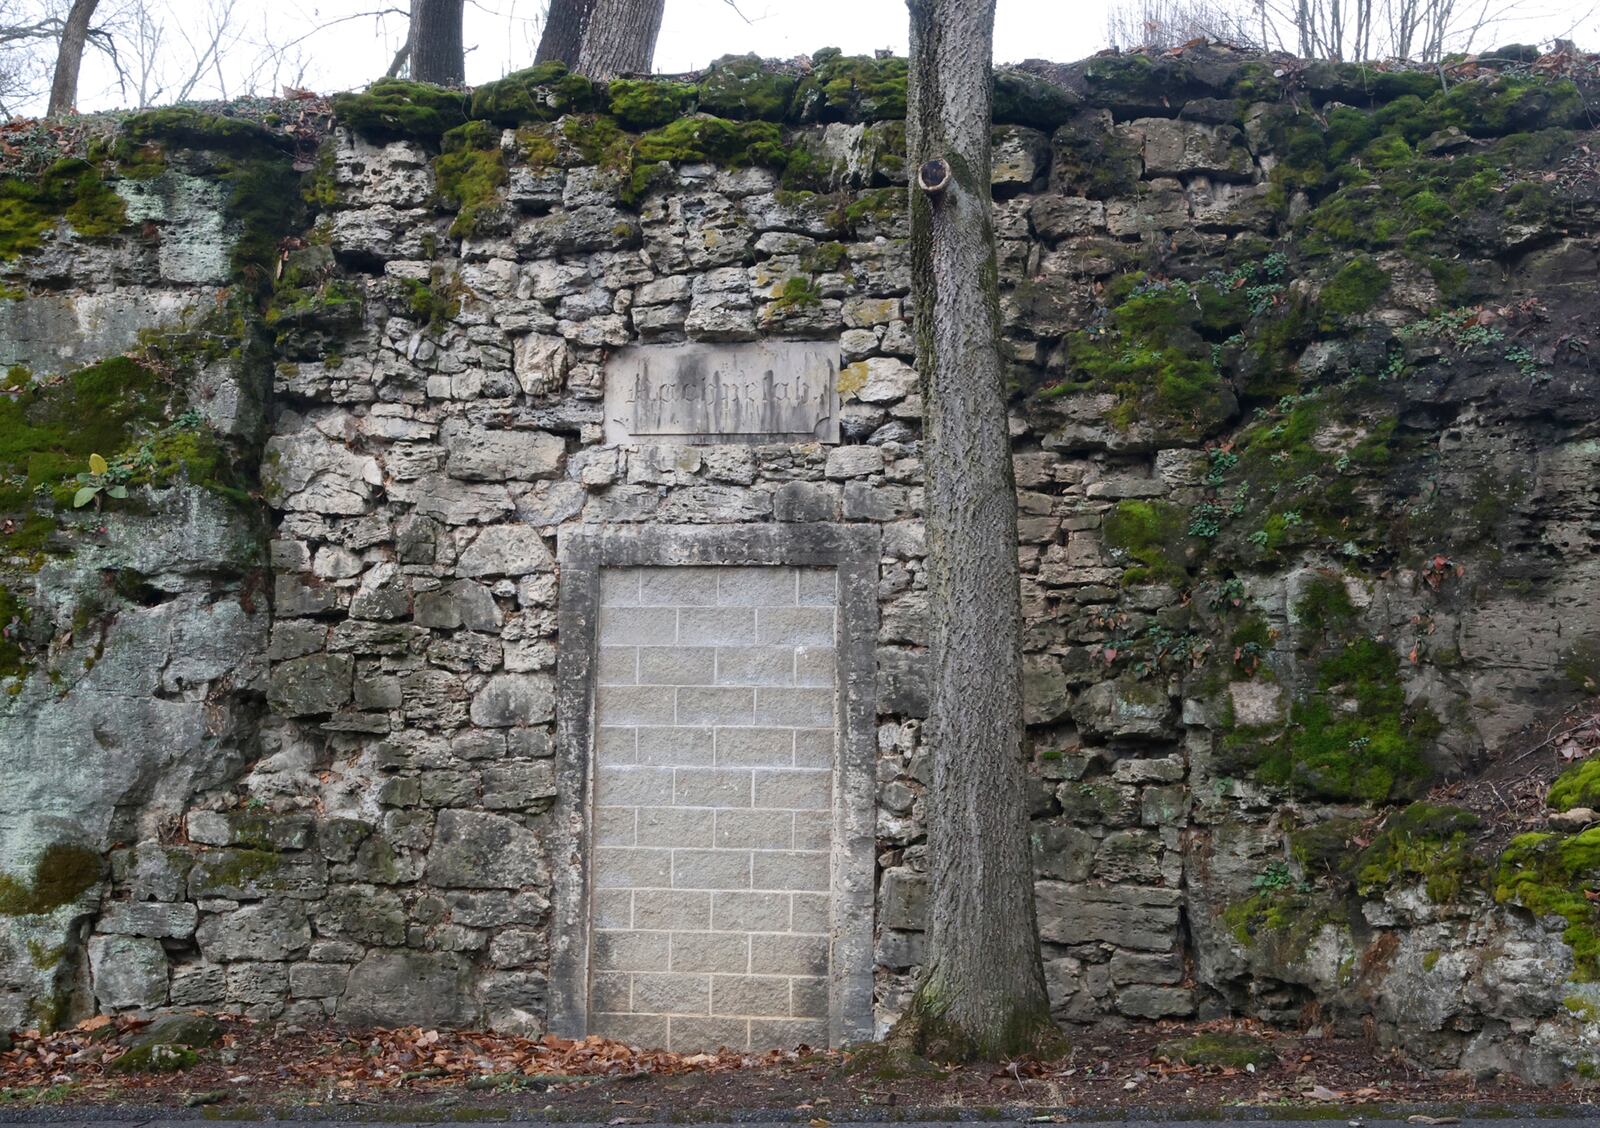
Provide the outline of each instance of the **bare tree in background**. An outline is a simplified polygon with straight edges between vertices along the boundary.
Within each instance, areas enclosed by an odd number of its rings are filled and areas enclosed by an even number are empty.
[[[1518,0],[1125,0],[1108,15],[1108,38],[1113,46],[1169,48],[1202,36],[1226,42],[1282,50],[1302,57],[1356,62],[1401,58],[1435,64],[1452,51],[1473,51],[1485,35],[1508,26],[1521,15]]]
[[[1246,9],[1211,0],[1132,0],[1108,12],[1108,41],[1113,48],[1128,49],[1143,47],[1168,49],[1202,37],[1241,46],[1257,46],[1257,26]]]
[[[93,19],[99,0],[73,0],[68,14],[63,24],[46,115],[54,117],[69,112],[76,104],[78,84],[82,61]]]
[[[410,74],[414,80],[442,85],[462,85],[465,80],[465,59],[463,30],[464,0],[412,0],[410,29],[408,38]]]

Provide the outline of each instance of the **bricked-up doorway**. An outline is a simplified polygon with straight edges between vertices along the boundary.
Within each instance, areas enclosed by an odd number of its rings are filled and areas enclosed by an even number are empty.
[[[606,529],[565,535],[561,544],[559,836],[551,855],[558,874],[552,939],[551,1026],[562,1034],[596,1033],[674,1050],[838,1044],[871,1036],[877,530],[828,525]]]

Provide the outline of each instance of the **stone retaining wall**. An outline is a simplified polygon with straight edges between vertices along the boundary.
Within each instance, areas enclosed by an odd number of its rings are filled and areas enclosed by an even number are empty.
[[[1434,782],[1479,774],[1521,749],[1519,730],[1582,700],[1594,643],[1594,372],[1585,352],[1596,267],[1592,189],[1565,84],[1494,74],[1442,95],[1418,77],[1279,67],[1205,50],[1174,59],[1112,58],[1026,78],[1040,100],[996,125],[995,206],[1015,436],[1040,926],[1056,1013],[1070,1023],[1248,1014],[1377,1026],[1428,1063],[1549,1075],[1581,1059],[1590,1024],[1561,1000],[1592,990],[1555,921],[1486,878],[1499,854],[1440,873],[1410,853],[1369,856],[1395,817]],[[88,936],[75,1008],[205,1006],[303,1022],[477,1024],[532,1031],[573,1020],[572,969],[629,975],[628,1015],[732,1015],[755,1045],[767,1004],[641,1002],[646,964],[612,964],[610,924],[583,936],[585,866],[599,901],[636,880],[611,867],[609,806],[633,809],[633,851],[655,803],[610,804],[607,731],[628,707],[613,646],[653,647],[662,606],[624,608],[592,558],[598,606],[569,607],[567,539],[651,540],[667,529],[875,531],[869,574],[839,592],[873,657],[839,672],[847,734],[875,732],[875,838],[836,823],[831,844],[872,870],[873,896],[835,880],[834,961],[874,970],[830,990],[833,1040],[893,1021],[920,960],[926,912],[922,455],[898,143],[893,111],[871,112],[860,75],[845,102],[787,103],[782,152],[704,148],[717,120],[685,118],[596,155],[574,140],[616,129],[607,115],[448,134],[445,144],[338,127],[309,183],[317,215],[285,252],[270,313],[272,393],[260,475],[272,521],[270,670],[240,760],[172,793],[169,814],[110,838],[112,876],[70,909]],[[837,341],[840,442],[608,443],[604,398],[611,354],[642,342]],[[665,584],[734,583],[825,559],[729,557],[667,537],[642,575]],[[674,722],[722,678],[723,652],[691,651],[681,625],[699,606],[685,593],[662,648]],[[601,820],[586,825],[583,760],[584,691],[596,695]],[[598,663],[565,706],[557,676],[598,622]],[[810,957],[790,985],[785,1020],[816,1021]],[[451,157],[501,170],[466,210]],[[699,140],[656,167],[650,145],[687,122]],[[1460,843],[1433,821],[1406,841],[1442,857]],[[25,1021],[37,983],[18,971],[6,1021]],[[763,697],[806,692],[788,685],[742,690],[753,726]],[[821,727],[822,705],[772,722]],[[822,1036],[792,1023],[771,1037]]]

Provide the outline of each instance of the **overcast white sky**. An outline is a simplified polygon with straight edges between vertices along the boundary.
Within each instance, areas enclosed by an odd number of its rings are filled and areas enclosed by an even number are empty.
[[[271,93],[292,80],[323,93],[358,87],[384,73],[406,30],[404,14],[368,15],[327,26],[342,18],[386,8],[405,10],[407,0],[235,0],[234,39],[219,70],[214,67],[191,92],[197,98],[254,92]],[[671,73],[700,68],[721,54],[751,52],[784,59],[828,45],[863,54],[882,47],[904,54],[907,46],[907,15],[903,0],[739,0],[737,10],[726,0],[668,0],[656,57],[656,70]],[[1119,0],[998,0],[995,57],[1000,63],[1035,57],[1071,62],[1107,46],[1107,9]],[[467,0],[468,80],[478,84],[530,64],[546,0]],[[1497,41],[1536,41],[1576,29],[1577,38],[1588,45],[1600,41],[1600,27],[1588,0],[1490,0],[1505,3],[1513,19],[1491,38]],[[190,42],[203,40],[208,17],[229,0],[146,0],[163,24],[160,46],[167,84],[155,103],[170,102],[183,73],[193,69]],[[79,106],[85,111],[136,104],[137,94],[117,86],[102,58],[86,59]],[[263,42],[282,44],[307,36],[277,69],[260,67]]]

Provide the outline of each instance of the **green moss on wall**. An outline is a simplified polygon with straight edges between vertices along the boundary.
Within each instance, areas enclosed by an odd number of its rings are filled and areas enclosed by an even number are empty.
[[[1074,333],[1068,338],[1068,361],[1074,383],[1062,385],[1057,391],[1071,390],[1074,385],[1117,394],[1119,402],[1110,415],[1112,423],[1125,429],[1136,423],[1157,427],[1176,438],[1199,439],[1212,435],[1227,416],[1226,381],[1206,338],[1225,336],[1247,316],[1238,296],[1207,285],[1192,285],[1179,281],[1148,280],[1141,275],[1126,275],[1115,280],[1108,294],[1109,311],[1101,325]]]
[[[677,82],[649,79],[617,79],[610,82],[607,89],[611,114],[622,127],[631,130],[646,130],[665,125],[688,112],[696,101],[696,86]]]
[[[609,104],[604,85],[593,83],[583,76],[570,73],[564,63],[552,61],[513,73],[500,80],[478,87],[471,95],[470,116],[503,127],[513,128],[527,123],[552,121],[567,113],[606,112]]]
[[[877,58],[866,56],[845,56],[830,47],[813,53],[813,72],[801,81],[794,95],[794,111],[804,120],[839,121],[871,121],[901,119],[905,116],[909,65],[904,57]]]
[[[76,844],[56,843],[47,847],[36,860],[30,881],[0,873],[0,915],[12,916],[45,914],[76,900],[100,881],[103,869],[102,858],[98,852]]]
[[[450,230],[452,235],[467,236],[480,233],[483,222],[498,201],[500,190],[506,182],[508,171],[498,129],[480,121],[474,121],[448,132],[443,138],[443,151],[434,163],[439,203],[457,213]]]
[[[251,120],[204,112],[193,108],[179,106],[147,111],[130,117],[123,124],[123,135],[136,146],[163,144],[177,147],[217,151],[248,151],[280,145],[282,140],[260,124]]]
[[[1103,530],[1106,544],[1131,563],[1124,574],[1124,582],[1130,584],[1157,582],[1183,586],[1188,578],[1185,553],[1187,519],[1182,509],[1163,500],[1122,500],[1104,517]]]
[[[0,679],[25,677],[31,668],[31,658],[23,643],[23,637],[32,613],[8,586],[0,583]]]
[[[1575,968],[1572,978],[1580,982],[1600,981],[1600,911],[1596,907],[1600,890],[1600,826],[1575,835],[1544,833],[1523,834],[1513,839],[1500,857],[1494,895],[1498,902],[1520,906],[1538,917],[1559,916],[1568,921],[1562,937],[1573,950]]]
[[[1345,644],[1318,666],[1316,688],[1293,704],[1288,733],[1264,746],[1256,772],[1262,780],[1319,798],[1381,802],[1409,796],[1429,775],[1424,749],[1442,726],[1425,702],[1407,706],[1399,672],[1399,657],[1390,646],[1370,639],[1358,639]]]
[[[0,179],[0,260],[8,260],[41,247],[44,234],[64,218],[79,237],[96,240],[117,234],[126,224],[126,210],[123,201],[103,180],[95,167],[82,159],[68,158],[55,163],[36,177],[11,176]]]
[[[1487,872],[1486,864],[1472,853],[1472,838],[1482,820],[1476,814],[1458,808],[1418,802],[1389,817],[1376,837],[1355,859],[1354,876],[1357,892],[1366,897],[1403,882],[1421,881],[1429,898],[1439,905],[1458,901],[1464,891],[1480,885]]]
[[[1319,641],[1331,632],[1347,628],[1355,620],[1355,609],[1350,599],[1348,589],[1340,577],[1329,575],[1316,575],[1305,587],[1294,607],[1295,618],[1302,628],[1303,636],[1309,641]]]
[[[679,119],[660,129],[645,133],[638,138],[634,150],[636,158],[642,162],[670,161],[675,163],[701,161],[732,165],[767,163],[784,154],[781,133],[775,124],[762,121],[738,122],[703,114],[696,114]]]
[[[1335,319],[1363,314],[1371,310],[1390,285],[1390,277],[1369,258],[1362,256],[1347,262],[1323,287],[1318,300],[1319,308],[1324,316],[1324,328],[1331,329],[1338,323]]]
[[[1547,796],[1548,806],[1558,811],[1567,811],[1576,808],[1600,809],[1600,757],[1593,757],[1570,766],[1553,782]]]
[[[703,112],[734,120],[758,120],[781,121],[787,116],[798,80],[795,76],[769,70],[758,56],[749,54],[741,56],[724,56],[714,61],[701,79],[698,90],[698,105]]]
[[[467,94],[435,86],[396,79],[383,79],[373,83],[365,92],[336,95],[333,100],[334,112],[341,123],[357,132],[378,140],[400,139],[436,143],[443,134],[467,121],[471,102]]]

